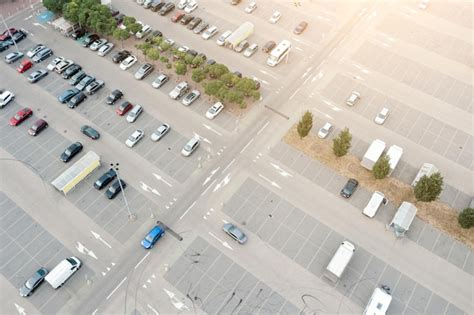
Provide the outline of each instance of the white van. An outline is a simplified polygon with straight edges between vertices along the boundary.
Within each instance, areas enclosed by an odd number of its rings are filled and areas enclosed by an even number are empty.
[[[371,218],[375,216],[375,215],[382,203],[385,204],[388,202],[383,193],[376,191],[375,191],[372,196],[362,213],[367,216]]]
[[[76,257],[72,256],[63,260],[46,275],[45,280],[55,289],[56,289],[62,286],[76,271],[80,269],[81,265],[81,261]]]
[[[385,315],[388,308],[391,302],[392,298],[388,290],[377,287],[374,291],[362,315]]]
[[[323,274],[324,277],[335,283],[338,281],[344,272],[347,266],[351,260],[355,251],[355,246],[348,241],[343,241],[340,245],[327,266],[325,271]]]

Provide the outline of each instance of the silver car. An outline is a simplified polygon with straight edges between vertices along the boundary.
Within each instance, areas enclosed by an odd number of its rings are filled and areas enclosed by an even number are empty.
[[[169,81],[169,77],[168,76],[164,74],[160,74],[152,83],[152,87],[157,89],[164,85],[165,83]]]
[[[196,100],[200,97],[200,92],[197,90],[192,90],[184,99],[183,97],[182,103],[183,105],[188,106],[190,105]]]
[[[48,71],[43,69],[39,69],[31,73],[27,78],[30,83],[35,83],[40,80],[47,75],[48,75]]]
[[[114,45],[114,44],[109,42],[100,47],[98,51],[98,55],[103,57],[104,56],[106,55],[113,49]]]
[[[131,148],[137,144],[143,137],[144,135],[144,131],[140,129],[138,129],[126,140],[125,144],[130,148]]]
[[[22,52],[16,51],[5,56],[5,62],[8,64],[12,63],[19,59],[23,57],[25,55]]]
[[[140,80],[144,79],[145,77],[153,71],[154,67],[154,66],[148,63],[146,63],[139,68],[135,74],[135,79]]]
[[[40,51],[45,48],[46,48],[46,46],[42,44],[38,44],[33,47],[27,52],[27,57],[31,58],[35,55]]]
[[[243,232],[236,226],[230,223],[227,223],[223,225],[223,231],[227,233],[230,236],[236,241],[240,244],[243,244],[247,242],[247,237],[244,232]]]
[[[171,127],[167,124],[165,123],[163,124],[155,130],[151,136],[151,140],[156,142],[157,141],[158,141],[165,135],[169,132],[170,128]]]

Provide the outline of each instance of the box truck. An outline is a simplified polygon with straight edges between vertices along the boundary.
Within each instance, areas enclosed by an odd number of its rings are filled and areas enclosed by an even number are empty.
[[[352,258],[355,251],[355,246],[348,241],[343,241],[340,245],[327,266],[323,276],[334,283],[338,281],[344,272],[347,266]]]
[[[360,164],[365,168],[371,171],[374,165],[378,160],[381,156],[385,149],[386,145],[382,140],[378,139],[377,139],[373,141],[364,155],[362,160]]]

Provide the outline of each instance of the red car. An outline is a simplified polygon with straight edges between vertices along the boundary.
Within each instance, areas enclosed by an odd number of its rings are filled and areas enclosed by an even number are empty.
[[[12,126],[17,126],[19,125],[25,120],[31,116],[32,116],[33,112],[30,108],[24,107],[26,108],[24,108],[17,112],[17,114],[11,118],[10,119],[9,124]]]
[[[186,14],[182,12],[177,12],[172,18],[171,16],[171,21],[175,23],[176,23]]]
[[[29,69],[33,66],[32,62],[29,60],[27,59],[22,61],[17,69],[17,70],[19,73],[23,73]]]
[[[133,106],[130,102],[126,101],[124,102],[116,108],[116,112],[119,116],[123,116],[125,114],[131,109],[133,108]]]
[[[48,123],[44,120],[42,119],[38,119],[30,128],[28,131],[28,132],[31,136],[35,136],[42,132],[42,131],[48,127]]]
[[[10,28],[9,30],[5,30],[0,36],[0,41],[2,41],[10,39],[11,36],[9,35],[11,34],[13,35],[16,31],[16,29],[14,28]]]

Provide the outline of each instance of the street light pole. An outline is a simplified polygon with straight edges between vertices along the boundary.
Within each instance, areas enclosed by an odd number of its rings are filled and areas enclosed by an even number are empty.
[[[18,53],[19,51],[19,50],[15,40],[12,39],[12,35],[8,26],[7,25],[5,20],[2,14],[0,14],[0,16],[2,19],[3,23],[5,26],[11,39],[14,44],[17,51]]]
[[[111,163],[110,166],[115,170],[119,184],[124,201],[128,212],[128,217],[130,221],[135,221],[136,219],[136,214],[132,214],[126,197],[124,191],[121,180],[119,174],[119,167],[118,169],[119,163]]]

